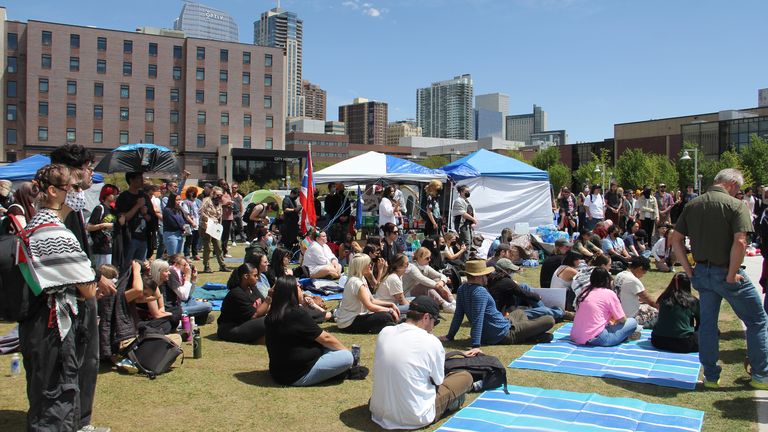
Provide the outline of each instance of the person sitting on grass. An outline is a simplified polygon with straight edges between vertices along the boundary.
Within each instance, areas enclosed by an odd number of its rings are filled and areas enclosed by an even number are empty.
[[[265,255],[270,260],[275,247],[276,241],[273,233],[266,227],[263,226],[256,229],[256,236],[252,243],[246,249],[244,261],[258,266],[258,264],[253,257],[258,254]]]
[[[429,295],[437,301],[446,312],[453,313],[455,310],[456,301],[447,285],[449,280],[448,277],[434,269],[429,265],[431,258],[431,253],[426,247],[420,247],[413,253],[413,262],[409,264],[403,277],[403,288],[406,296],[415,297],[421,295]]]
[[[637,323],[635,319],[626,317],[618,297],[612,288],[612,283],[610,273],[602,267],[597,267],[591,273],[589,286],[580,293],[576,300],[576,312],[570,336],[577,345],[603,346],[617,346],[629,338],[635,340],[641,336],[637,329]]]
[[[245,263],[235,269],[230,275],[227,285],[228,292],[223,300],[220,315],[218,319],[218,325],[217,334],[220,339],[231,342],[258,344],[264,343],[265,329],[265,316],[269,310],[272,299],[270,294],[265,296],[256,288],[259,278],[259,270],[251,264]],[[265,262],[267,256],[262,256]]]
[[[541,297],[537,294],[526,284],[516,282],[513,278],[513,274],[521,269],[508,259],[502,258],[495,264],[495,271],[488,276],[488,291],[494,299],[497,309],[506,316],[516,308],[523,307],[526,315],[530,320],[545,315],[551,315],[556,322],[573,319],[573,313],[564,311],[558,307],[548,307],[542,302]]]
[[[670,229],[665,225],[659,226],[659,238],[654,245],[651,252],[654,258],[656,270],[663,272],[673,272],[673,260],[674,256],[671,250],[671,243],[667,241],[669,237],[674,231]]]
[[[450,328],[446,336],[440,337],[443,342],[451,341],[455,337],[466,314],[471,326],[470,334],[472,347],[476,348],[482,345],[507,344],[515,344],[529,341],[540,342],[549,342],[553,336],[546,332],[554,326],[556,320],[551,316],[544,316],[534,319],[528,319],[523,310],[516,309],[506,317],[498,310],[494,300],[486,288],[487,284],[487,276],[495,270],[487,266],[484,260],[469,260],[466,267],[467,282],[458,288],[457,305]]]
[[[561,265],[557,268],[553,274],[549,287],[554,288],[570,288],[573,278],[578,274],[582,261],[583,256],[574,251],[570,251],[565,254]]]
[[[184,256],[181,252],[169,257],[170,271],[170,276],[168,282],[168,286],[170,289],[166,291],[166,300],[169,305],[174,306],[180,306],[183,312],[189,316],[195,318],[197,324],[202,325],[213,321],[210,315],[212,308],[211,303],[205,302],[197,301],[191,296],[194,289],[194,285],[197,279],[197,271]]]
[[[383,328],[394,324],[400,320],[399,308],[394,303],[378,300],[372,297],[365,276],[371,273],[371,258],[365,254],[354,254],[351,259],[348,274],[349,278],[345,285],[342,299],[336,311],[336,323],[341,331],[349,333],[377,333]]]
[[[699,300],[691,294],[691,285],[690,280],[684,272],[676,273],[666,289],[657,299],[659,307],[658,319],[651,336],[651,342],[654,347],[662,350],[680,353],[698,352],[698,328],[700,317]]]
[[[324,231],[314,231],[309,235],[313,241],[304,255],[303,265],[308,268],[312,278],[321,279],[338,279],[341,275],[342,269],[337,258],[333,253],[327,243],[327,233]]]
[[[602,249],[591,241],[593,237],[593,233],[582,227],[579,231],[579,235],[573,243],[573,248],[571,248],[585,257],[585,260],[590,261],[593,257],[604,254],[603,253]]]
[[[633,317],[637,320],[638,324],[646,328],[653,328],[658,316],[658,306],[655,301],[649,297],[645,288],[640,279],[650,270],[650,264],[649,260],[643,257],[633,257],[629,264],[629,268],[619,273],[615,277],[614,286],[619,297],[626,316]]]
[[[388,267],[387,273],[376,291],[375,297],[382,301],[389,301],[395,303],[400,311],[401,315],[408,311],[409,306],[409,302],[406,298],[403,292],[403,285],[402,278],[409,266],[408,257],[401,253],[396,255],[392,262]]]
[[[366,282],[368,283],[369,289],[376,291],[380,283],[383,279],[388,269],[387,261],[381,256],[381,248],[379,239],[374,237],[373,242],[370,237],[367,244],[363,249],[362,253],[369,256],[373,265],[371,272],[366,273]],[[351,255],[349,259],[351,263]]]
[[[604,253],[609,255],[613,261],[621,261],[625,266],[629,264],[630,256],[626,249],[625,244],[620,235],[620,231],[618,227],[614,225],[610,225],[607,229],[608,236],[602,239],[602,248]]]
[[[294,276],[283,276],[278,278],[273,289],[273,301],[265,319],[266,337],[265,341],[269,357],[269,373],[278,384],[297,386],[311,386],[345,373],[353,366],[354,359],[350,350],[334,336],[318,326],[305,307],[300,307],[304,297],[300,285]]]
[[[145,261],[145,268],[149,263],[149,271],[144,270],[143,281],[143,288],[144,296],[143,301],[137,303],[137,310],[140,321],[139,326],[140,331],[147,331],[166,335],[176,330],[181,317],[181,309],[167,304],[164,293],[167,288],[168,277],[170,276],[168,263],[163,260],[155,260],[150,263]]]
[[[278,278],[284,276],[294,276],[293,271],[290,266],[290,262],[291,254],[287,249],[280,247],[275,249],[270,260],[269,268],[266,275],[270,286],[274,285]]]

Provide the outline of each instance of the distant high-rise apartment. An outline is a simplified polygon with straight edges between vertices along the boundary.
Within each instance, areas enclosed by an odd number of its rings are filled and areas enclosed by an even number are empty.
[[[510,141],[521,141],[526,143],[526,145],[531,145],[531,134],[540,133],[547,130],[547,113],[539,106],[533,104],[533,112],[529,114],[511,115],[506,117],[506,139]]]
[[[304,98],[304,116],[308,118],[325,121],[326,119],[326,91],[311,82],[304,80],[302,83],[302,94]]]
[[[502,93],[492,93],[490,94],[479,95],[475,96],[475,108],[495,112],[501,112],[505,117],[508,113],[509,107],[509,96]]]
[[[386,145],[387,114],[388,108],[387,103],[367,100],[362,98],[356,98],[352,104],[339,107],[339,121],[345,123],[350,144]]]
[[[417,126],[422,128],[423,136],[440,138],[469,139],[474,139],[474,118],[472,105],[473,99],[473,86],[471,75],[465,74],[449,80],[432,83],[430,87],[417,89]]]
[[[183,31],[185,36],[197,38],[233,42],[239,42],[239,36],[238,27],[232,16],[225,12],[191,1],[186,1],[182,8],[180,15],[174,22],[173,29]]]
[[[422,129],[416,125],[415,121],[406,120],[390,123],[387,127],[387,146],[395,146],[399,145],[399,139],[402,137],[409,137],[411,136],[422,137]]]
[[[506,125],[504,120],[508,114],[509,108],[509,96],[502,93],[493,93],[475,96],[475,121],[476,137],[493,136],[497,135],[502,139],[506,137]],[[483,113],[483,111],[501,114],[501,135],[496,132],[498,124],[498,115]],[[477,122],[485,119],[491,121],[490,125],[482,125]]]
[[[474,139],[478,139],[490,137],[494,137],[500,139],[504,139],[504,117],[501,112],[478,108],[474,110],[475,134]]]
[[[285,77],[284,88],[286,112],[286,117],[304,117],[304,99],[302,95],[302,60],[303,22],[296,13],[287,11],[278,7],[261,14],[260,20],[254,22],[254,44],[262,46],[278,47],[283,49],[285,57]]]
[[[764,88],[766,89],[760,89],[758,93],[758,107],[768,107],[768,88]]]

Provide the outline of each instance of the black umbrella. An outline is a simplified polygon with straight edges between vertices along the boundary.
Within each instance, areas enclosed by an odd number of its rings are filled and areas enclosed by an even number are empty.
[[[158,172],[171,173],[175,174],[181,172],[177,159],[171,150],[165,147],[153,144],[128,144],[117,148],[103,158],[94,169],[95,171],[108,173],[123,172]]]

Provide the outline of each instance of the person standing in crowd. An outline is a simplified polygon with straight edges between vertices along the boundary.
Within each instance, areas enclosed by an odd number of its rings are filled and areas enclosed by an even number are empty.
[[[164,228],[163,232],[165,249],[168,255],[174,255],[182,252],[183,248],[183,241],[184,227],[187,222],[182,211],[182,197],[173,192],[168,196],[168,202],[163,211]]]
[[[696,190],[694,192],[694,188],[691,184],[686,186],[686,191],[683,195],[683,205],[685,206],[689,202],[695,198],[699,196],[699,195]]]
[[[724,298],[731,306],[738,317],[746,326],[747,352],[752,371],[751,387],[762,390],[768,390],[768,315],[763,307],[760,295],[745,272],[740,268],[746,252],[747,236],[753,229],[749,212],[742,202],[734,198],[744,181],[742,173],[738,169],[728,168],[720,171],[715,177],[714,183],[706,193],[688,203],[680,217],[671,236],[672,249],[700,296],[699,358],[704,370],[705,388],[719,388],[721,367],[717,364],[719,355],[718,321],[721,302]],[[697,265],[693,268],[687,258],[684,242],[686,235],[690,240],[691,250]]]
[[[560,191],[558,198],[558,207],[565,211],[566,215],[575,220],[577,220],[578,213],[577,208],[577,200],[575,196],[570,191],[567,186],[563,186]]]
[[[115,239],[121,238],[122,254],[121,260],[115,262],[115,251],[121,250],[113,247],[113,262],[121,271],[125,271],[130,267],[132,260],[145,261],[147,254],[147,241],[150,221],[151,217],[149,213],[150,199],[143,190],[143,173],[126,173],[125,178],[129,188],[119,194],[116,203],[115,209],[120,231],[116,234]]]
[[[385,224],[390,223],[394,225],[398,225],[395,214],[399,212],[399,203],[394,200],[394,192],[395,190],[393,186],[388,186],[383,189],[382,198],[379,204],[378,211],[378,226],[382,229]]]
[[[231,232],[231,239],[233,247],[237,246],[236,239],[239,237],[242,243],[244,241],[243,222],[242,218],[244,209],[243,195],[239,192],[239,183],[233,183],[231,186],[233,218]]]
[[[7,213],[23,218],[24,225],[25,223],[33,218],[36,213],[35,203],[39,193],[39,187],[32,182],[23,182],[16,190],[13,194],[14,199],[12,204],[7,207]]]
[[[658,205],[659,217],[659,223],[666,223],[670,222],[670,213],[674,204],[674,199],[672,195],[666,190],[666,185],[663,183],[659,183],[655,197]]]
[[[670,221],[673,225],[677,220],[683,209],[684,205],[681,191],[678,190],[673,193],[673,199],[674,203],[672,208],[669,213],[670,215]]]
[[[752,220],[754,221],[756,217],[757,201],[753,195],[753,187],[748,187],[744,189],[742,201],[745,203],[750,213]]]
[[[209,264],[210,260],[211,246],[213,247],[213,251],[216,259],[222,272],[229,271],[224,262],[221,246],[221,240],[213,236],[207,232],[208,220],[217,223],[221,223],[222,211],[221,201],[224,191],[218,186],[212,189],[210,197],[204,199],[200,209],[201,222],[204,232],[202,236],[203,246],[203,260],[204,268],[203,273],[211,273],[213,272]]]
[[[144,186],[145,193],[150,197],[150,220],[148,234],[148,243],[146,259],[150,259],[154,253],[156,258],[162,258],[164,252],[163,235],[162,203],[160,186],[149,183]]]
[[[401,216],[404,217],[407,215],[407,205],[406,201],[405,196],[402,191],[404,184],[403,182],[398,182],[394,188],[393,203],[397,203]]]
[[[445,352],[440,342],[431,332],[440,322],[439,305],[427,296],[420,296],[412,301],[404,323],[383,329],[378,336],[375,349],[373,390],[369,405],[372,421],[386,429],[414,429],[421,428],[437,421],[446,413],[459,409],[465,400],[465,394],[472,389],[473,381],[472,375],[466,371],[457,371],[446,376],[444,370]],[[483,352],[478,349],[471,349],[462,354],[470,358]]]
[[[13,196],[11,193],[12,186],[12,182],[8,180],[0,180],[0,217],[4,216],[7,211],[8,207],[13,203]]]
[[[330,224],[329,233],[329,240],[336,242],[342,242],[346,233],[348,232],[349,224],[349,218],[351,214],[351,206],[345,192],[344,184],[340,182],[329,184],[329,193],[325,199],[325,216],[327,220],[326,224]]]
[[[283,215],[283,224],[280,228],[281,234],[281,243],[290,251],[294,251],[296,247],[299,230],[299,218],[302,207],[297,201],[300,194],[299,188],[293,188],[284,198],[282,203]]]
[[[587,221],[586,214],[586,202],[589,195],[589,186],[585,185],[582,191],[578,193],[577,201],[578,221],[578,225],[579,229],[587,227],[586,222]],[[586,229],[589,231],[590,229]]]
[[[457,188],[458,195],[452,204],[453,224],[459,235],[459,241],[468,248],[472,248],[472,243],[474,227],[477,225],[477,220],[475,217],[473,207],[469,201],[470,193],[469,187],[465,185],[459,185]]]
[[[421,204],[420,210],[421,216],[425,223],[424,230],[425,237],[442,234],[442,218],[438,196],[439,192],[442,188],[442,183],[437,180],[431,180],[424,189],[424,199]]]
[[[622,199],[621,195],[618,191],[618,184],[614,181],[610,181],[609,191],[605,193],[605,218],[612,220],[615,225],[620,225],[620,219],[621,203]]]
[[[668,351],[682,353],[698,352],[698,329],[700,321],[700,313],[699,300],[691,294],[691,283],[687,275],[682,272],[674,275],[665,291],[658,297],[657,302],[659,306],[658,320],[652,331],[651,342],[655,348]]]
[[[660,222],[660,216],[659,207],[656,198],[652,195],[650,187],[646,185],[643,189],[641,196],[637,200],[635,206],[637,215],[636,219],[640,221],[641,227],[650,237],[655,233],[655,226]]]
[[[234,218],[233,211],[232,195],[228,185],[225,179],[220,179],[218,184],[222,191],[221,203],[222,213],[221,220],[223,231],[221,242],[223,257],[230,258],[231,256],[228,252],[228,248],[232,227],[232,223]]]
[[[102,187],[100,194],[100,204],[93,208],[85,229],[90,233],[92,244],[92,263],[95,269],[104,264],[112,264],[112,245],[114,221],[112,205],[119,193],[119,189],[113,185],[107,184]]]
[[[594,229],[596,225],[604,219],[605,211],[605,202],[602,191],[602,187],[599,185],[593,185],[588,196],[585,199],[585,206],[586,218],[585,225],[590,230]]]
[[[199,261],[198,252],[198,246],[200,230],[200,203],[197,199],[197,192],[196,188],[190,187],[186,192],[185,199],[182,204],[182,209],[187,219],[190,226],[189,232],[185,233],[185,237],[183,250],[185,258],[190,258],[195,261]]]

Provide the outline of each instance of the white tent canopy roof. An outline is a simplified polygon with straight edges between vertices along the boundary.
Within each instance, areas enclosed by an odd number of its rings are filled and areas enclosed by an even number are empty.
[[[371,151],[361,155],[345,160],[314,173],[313,178],[316,183],[341,182],[369,182],[382,179],[394,181],[428,182],[435,179],[442,181],[448,179],[444,171],[437,169],[429,169],[413,162],[378,152]]]

